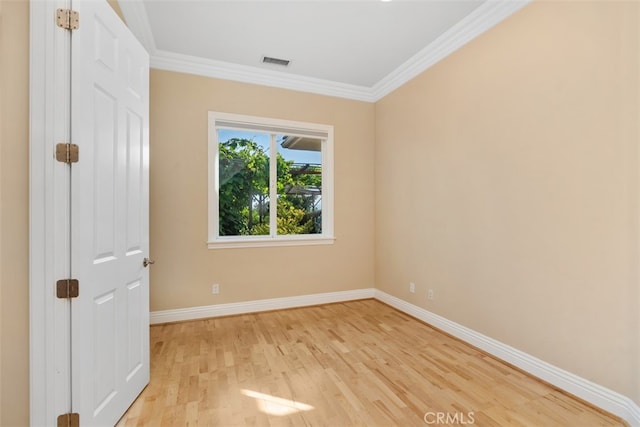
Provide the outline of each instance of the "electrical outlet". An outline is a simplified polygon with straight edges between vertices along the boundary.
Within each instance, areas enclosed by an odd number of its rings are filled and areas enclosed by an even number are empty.
[[[411,282],[409,284],[409,290],[411,293],[415,293],[415,283]]]
[[[429,289],[428,292],[428,296],[427,294],[428,300],[433,300],[434,298],[434,291],[433,289]]]
[[[212,287],[212,294],[219,294],[220,292],[220,285],[218,284],[213,284]]]

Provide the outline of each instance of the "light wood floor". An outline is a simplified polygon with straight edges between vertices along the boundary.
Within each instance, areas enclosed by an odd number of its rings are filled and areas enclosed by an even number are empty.
[[[155,326],[151,326],[151,382],[121,420],[118,426],[383,426],[471,425],[484,426],[620,426],[622,422],[392,308],[374,300],[352,302]]]

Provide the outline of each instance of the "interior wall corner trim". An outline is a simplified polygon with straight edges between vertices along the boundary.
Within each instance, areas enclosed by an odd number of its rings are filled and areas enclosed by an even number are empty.
[[[193,307],[189,308],[154,311],[150,313],[150,324],[158,324],[201,319],[266,311],[309,306],[373,298],[375,290],[371,288],[361,289],[278,298],[257,300],[242,302]]]
[[[540,379],[626,420],[631,426],[640,427],[640,407],[633,400],[628,397],[555,366],[517,349],[445,318],[401,299],[376,289],[374,298],[478,348]]]

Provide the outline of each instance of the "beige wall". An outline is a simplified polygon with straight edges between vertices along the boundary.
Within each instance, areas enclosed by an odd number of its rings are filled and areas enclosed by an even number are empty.
[[[2,169],[3,171],[2,162],[2,142],[4,138],[3,122],[4,122],[3,116],[4,104],[3,100],[5,99],[4,92],[5,81],[4,78],[5,57],[4,52],[4,41],[6,37],[2,28],[4,28],[3,7],[4,0],[0,0],[0,203],[2,203]],[[2,255],[2,238],[3,234],[2,229],[2,210],[0,207],[0,374],[2,371],[2,300],[2,264],[3,260]],[[2,386],[0,383],[0,424],[2,421]]]
[[[151,272],[151,311],[374,287],[373,251],[374,241],[374,104],[156,70],[152,70],[150,86],[151,206],[151,255],[157,261]],[[207,250],[207,111],[218,111],[334,125],[335,181],[335,244],[326,246],[312,246],[217,250]],[[211,295],[212,283],[220,283],[220,295]]]
[[[640,401],[639,378],[638,198],[639,194],[639,4],[628,2],[535,2],[376,104],[376,284],[380,289]],[[435,300],[427,301],[427,288],[435,289]],[[416,294],[408,293],[408,282],[416,282]]]
[[[638,205],[638,8],[636,4],[534,3],[375,105],[159,71],[151,71],[151,110],[151,251],[158,262],[152,272],[152,310],[369,287],[375,282],[379,288],[639,400],[638,379]],[[206,113],[209,109],[334,124],[336,128],[336,245],[324,247],[206,250]],[[1,0],[0,154],[0,426],[28,425],[28,7],[26,2]],[[304,273],[299,281],[292,281],[274,263],[283,262],[295,273]],[[214,281],[222,284],[222,293],[214,298],[208,291]],[[426,288],[436,289],[436,300],[426,304]],[[416,295],[407,292],[410,279],[417,283]],[[373,139],[378,139],[374,171]]]
[[[0,26],[0,55],[2,59],[2,74],[0,78],[0,111],[2,115],[2,126],[0,136],[0,359],[0,426],[20,426],[28,424],[29,400],[29,352],[28,348],[29,332],[28,273],[28,85],[29,76],[28,59],[29,28],[28,24],[29,10],[27,1],[2,1],[2,10]]]
[[[2,164],[2,149],[4,137],[3,119],[4,104],[3,100],[5,99],[4,92],[5,81],[4,78],[5,57],[4,52],[4,41],[6,37],[2,28],[4,28],[3,7],[4,0],[0,0],[0,203],[2,203],[2,181],[3,183],[2,172],[3,169]],[[2,210],[0,207],[0,373],[2,373],[2,287],[2,262],[3,264],[2,249],[3,245],[2,240],[3,233],[2,228]],[[2,421],[2,402],[2,386],[0,382],[0,424]]]

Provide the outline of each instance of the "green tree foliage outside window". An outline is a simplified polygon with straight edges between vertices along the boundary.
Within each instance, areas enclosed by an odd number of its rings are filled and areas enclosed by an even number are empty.
[[[270,213],[271,204],[269,186],[269,155],[262,146],[249,139],[233,138],[219,144],[219,236],[257,235],[269,235]],[[277,234],[282,235],[321,234],[321,190],[322,178],[320,165],[296,165],[293,161],[285,159],[277,152],[277,178],[276,183],[278,195],[276,213]]]

